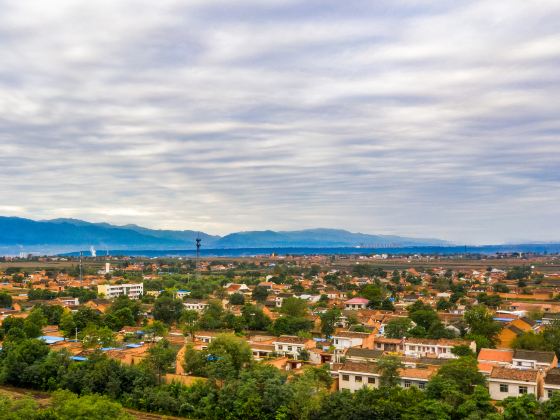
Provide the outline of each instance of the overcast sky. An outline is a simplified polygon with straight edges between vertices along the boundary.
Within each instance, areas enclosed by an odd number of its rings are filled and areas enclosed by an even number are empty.
[[[560,2],[556,0],[343,1],[211,0],[95,0],[0,0],[0,214],[36,218],[70,217],[121,224],[134,223],[154,228],[195,229],[217,234],[246,230],[333,227],[363,232],[435,237],[462,243],[494,243],[524,240],[560,240]]]

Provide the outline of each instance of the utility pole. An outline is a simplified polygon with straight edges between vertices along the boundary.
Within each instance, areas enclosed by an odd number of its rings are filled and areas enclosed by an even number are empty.
[[[80,250],[79,265],[79,275],[80,283],[82,283],[83,277],[82,260],[82,256],[83,252],[81,251]]]
[[[198,279],[199,277],[199,264],[200,252],[201,244],[200,231],[196,239],[196,250],[195,269],[195,278]]]

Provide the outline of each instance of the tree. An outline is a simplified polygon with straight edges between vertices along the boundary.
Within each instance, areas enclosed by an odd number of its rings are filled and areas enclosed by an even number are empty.
[[[394,387],[398,385],[400,381],[399,370],[403,368],[403,365],[399,358],[395,356],[382,356],[377,362],[377,367],[380,373],[380,385],[384,387]]]
[[[411,313],[409,313],[409,316],[415,324],[422,327],[426,330],[428,330],[434,322],[440,322],[436,312],[430,308],[431,309],[421,309]]]
[[[368,307],[375,309],[379,309],[382,305],[383,301],[386,298],[384,290],[380,286],[373,284],[366,285],[360,290],[359,295],[364,298],[369,300]]]
[[[175,322],[180,319],[183,309],[183,305],[181,300],[175,299],[171,296],[161,294],[156,300],[152,312],[154,319],[162,321],[167,324],[171,324]]]
[[[250,366],[252,359],[252,351],[248,343],[243,339],[231,334],[220,334],[208,345],[207,370],[209,377],[220,379],[234,378],[238,377],[241,370]]]
[[[68,391],[57,391],[53,394],[52,403],[52,407],[49,411],[53,414],[53,418],[64,420],[76,419],[77,420],[133,420],[132,416],[125,412],[121,405],[108,399],[107,397],[95,395],[87,395],[80,397]]]
[[[495,347],[501,327],[493,318],[493,316],[484,305],[477,305],[465,312],[464,318],[469,327],[469,334],[472,337],[485,337],[488,341],[491,347]]]
[[[5,308],[10,309],[12,306],[12,299],[11,295],[5,292],[0,292],[0,308]]]
[[[427,389],[428,397],[439,399],[443,398],[454,402],[455,404],[462,403],[464,399],[464,395],[469,395],[473,393],[477,385],[485,386],[486,382],[485,378],[478,370],[477,360],[473,357],[467,356],[452,360],[442,366],[434,377],[429,381]]]
[[[161,375],[170,369],[175,361],[177,351],[170,347],[169,340],[163,339],[148,349],[148,355],[144,362],[157,373],[158,383],[161,383]]]
[[[541,418],[541,413],[540,406],[534,394],[526,394],[516,398],[512,397],[507,398],[500,403],[504,408],[503,416],[504,420],[533,419]]]
[[[233,305],[242,305],[245,303],[245,299],[243,294],[239,293],[235,293],[229,296],[229,303]]]
[[[74,318],[71,312],[64,312],[61,316],[59,328],[64,332],[64,336],[68,338],[68,337],[72,337],[74,336],[76,331],[77,325],[74,320]]]
[[[389,338],[402,338],[406,336],[408,332],[412,327],[412,321],[408,318],[402,317],[394,318],[389,321],[386,325],[384,331],[385,336]]]
[[[208,305],[203,312],[200,318],[199,323],[199,327],[203,329],[213,330],[223,328],[225,324],[224,321],[225,312],[220,302],[215,300],[211,300]]]
[[[47,320],[43,313],[41,309],[34,309],[28,316],[25,320],[23,329],[25,333],[28,338],[34,338],[39,337],[42,333],[42,328],[47,325]]]
[[[333,308],[326,311],[326,312],[320,315],[321,323],[321,332],[328,338],[334,333],[335,329],[335,323],[339,318],[341,314],[340,310],[337,308]]]
[[[156,341],[156,337],[162,337],[166,335],[168,331],[168,329],[167,325],[160,321],[154,321],[148,325],[144,328],[144,332],[148,338],[150,336],[152,341]]]
[[[80,335],[82,342],[83,347],[87,349],[100,349],[100,348],[113,346],[115,343],[115,337],[113,332],[107,327],[99,327],[94,324],[89,324],[81,333]]]
[[[460,418],[479,419],[483,419],[488,415],[497,411],[492,402],[488,391],[484,386],[476,385],[472,394],[468,396],[464,402],[460,405],[458,407],[456,411]]]
[[[245,305],[242,309],[242,316],[245,325],[247,329],[252,330],[265,330],[269,327],[271,323],[271,319],[267,316],[264,313],[261,309],[254,305]]]
[[[288,297],[290,298],[283,299],[281,310],[282,313],[295,317],[304,317],[307,313],[307,303],[305,300],[293,297]]]
[[[277,319],[273,324],[271,328],[271,332],[276,335],[292,335],[296,334],[301,331],[307,331],[311,330],[313,326],[313,322],[305,318],[289,316],[284,316]]]
[[[548,343],[545,341],[544,334],[541,333],[537,334],[531,331],[530,332],[524,333],[518,336],[513,340],[512,344],[512,348],[516,349],[535,350],[552,350]]]
[[[266,301],[268,296],[268,290],[266,287],[260,286],[256,286],[253,291],[252,294],[252,299],[258,302],[262,303]]]

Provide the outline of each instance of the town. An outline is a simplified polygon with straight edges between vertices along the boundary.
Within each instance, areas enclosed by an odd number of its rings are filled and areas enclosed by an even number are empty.
[[[289,418],[355,418],[380,413],[387,418],[467,418],[522,418],[519,413],[546,418],[560,407],[560,256],[516,253],[490,256],[474,255],[437,256],[423,255],[268,255],[239,258],[139,258],[111,256],[81,258],[71,257],[5,257],[0,260],[0,293],[2,350],[0,354],[0,380],[3,385],[46,391],[61,389],[104,395],[130,409],[193,418],[217,418],[221,416],[271,418],[282,412]]]

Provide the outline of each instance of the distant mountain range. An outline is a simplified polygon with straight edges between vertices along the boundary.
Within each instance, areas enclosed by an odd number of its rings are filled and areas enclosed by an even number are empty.
[[[153,230],[134,225],[117,226],[106,223],[92,223],[75,219],[60,219],[37,221],[21,218],[0,216],[0,251],[10,250],[11,254],[18,250],[33,252],[62,252],[88,249],[92,246],[101,251],[107,249],[117,250],[122,249],[136,250],[141,249],[163,250],[176,249],[194,249],[195,239],[199,236],[205,249],[268,248],[272,247],[283,248],[310,247],[317,248],[340,247],[369,247],[450,246],[451,243],[436,239],[413,238],[385,235],[371,235],[336,229],[312,229],[296,231],[256,231],[232,233],[223,237],[190,230],[177,231],[171,230]]]

